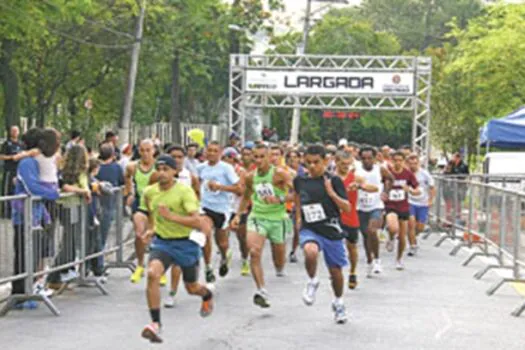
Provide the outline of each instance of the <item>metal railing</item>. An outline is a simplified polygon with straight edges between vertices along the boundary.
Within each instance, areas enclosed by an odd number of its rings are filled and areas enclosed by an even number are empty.
[[[93,196],[92,202],[88,203],[84,198],[70,194],[62,194],[57,201],[46,201],[41,198],[23,195],[19,196],[0,197],[1,216],[0,221],[0,286],[12,283],[12,292],[4,306],[0,311],[0,316],[5,316],[15,305],[30,301],[42,302],[57,316],[61,313],[45,292],[44,284],[57,286],[55,294],[61,294],[72,281],[79,286],[94,286],[104,295],[109,294],[104,285],[104,273],[111,268],[125,268],[134,271],[136,265],[124,259],[124,248],[134,242],[134,235],[123,236],[124,232],[130,231],[131,223],[125,220],[122,190],[116,187],[111,194]]]
[[[458,241],[450,253],[453,257],[463,248],[472,248],[476,250],[462,263],[465,267],[477,257],[486,257],[495,260],[473,276],[477,279],[481,279],[489,271],[495,269],[510,270],[510,277],[502,278],[486,292],[490,297],[505,283],[525,283],[525,277],[522,272],[525,264],[525,193],[510,186],[503,186],[491,183],[495,178],[508,184],[515,179],[522,179],[518,176],[506,177],[475,175],[466,177],[442,176],[435,176],[437,193],[431,211],[431,222],[432,232],[445,232],[434,246],[439,247],[446,240]],[[511,313],[515,316],[520,316],[525,310],[525,303]],[[430,232],[423,238],[428,238]]]

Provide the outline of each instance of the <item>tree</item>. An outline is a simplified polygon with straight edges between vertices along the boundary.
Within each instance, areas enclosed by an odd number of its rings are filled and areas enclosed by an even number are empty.
[[[521,106],[525,100],[525,71],[521,59],[525,53],[525,5],[498,5],[488,9],[486,14],[471,21],[467,29],[462,29],[457,25],[453,25],[449,38],[458,43],[456,47],[446,47],[442,50],[431,52],[435,58],[435,72],[437,72],[433,101],[433,134],[442,145],[449,149],[457,150],[466,143],[471,150],[475,148],[479,135],[479,129],[488,119],[506,114]]]

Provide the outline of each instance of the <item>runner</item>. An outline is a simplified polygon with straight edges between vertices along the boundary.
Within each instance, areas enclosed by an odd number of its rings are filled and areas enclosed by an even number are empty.
[[[357,211],[357,204],[358,194],[357,190],[362,187],[363,179],[355,176],[353,168],[353,159],[352,154],[341,150],[336,153],[336,174],[343,182],[351,208],[350,213],[342,212],[341,215],[342,227],[345,233],[347,249],[350,257],[350,270],[348,283],[349,289],[355,289],[358,283],[356,271],[358,259],[358,248],[357,244],[358,240],[359,222]]]
[[[393,166],[389,169],[394,178],[392,188],[389,192],[385,202],[386,210],[386,217],[387,227],[389,235],[389,239],[386,244],[387,251],[392,252],[394,245],[393,240],[397,235],[398,241],[398,247],[396,265],[396,270],[403,270],[404,266],[402,258],[406,243],[406,237],[408,229],[409,211],[409,205],[407,195],[419,196],[421,192],[418,187],[418,183],[413,173],[405,167],[405,157],[403,151],[398,151],[393,154]]]
[[[200,184],[197,176],[192,174],[188,169],[184,167],[185,161],[185,150],[182,146],[176,145],[172,145],[167,149],[167,153],[176,161],[177,169],[176,182],[192,188],[198,198],[199,198]],[[164,306],[167,308],[172,308],[175,304],[175,298],[178,288],[182,271],[178,266],[171,266],[171,283],[168,296],[164,300]],[[155,172],[150,179],[150,184],[157,183],[159,173]]]
[[[295,224],[295,209],[296,211],[294,200],[286,203],[290,203],[290,207],[288,207],[293,224],[293,233],[292,248],[289,255],[289,259],[290,263],[296,263],[298,260],[296,255],[296,251],[299,245],[299,228]],[[288,167],[293,170],[296,176],[305,176],[306,172],[305,169],[301,163],[301,156],[299,152],[295,150],[291,150],[286,156],[287,162]]]
[[[379,243],[378,232],[382,225],[382,220],[384,204],[381,198],[381,193],[388,193],[392,185],[392,176],[388,170],[375,162],[377,152],[374,148],[367,147],[360,149],[360,156],[362,163],[362,167],[356,169],[356,175],[364,179],[365,184],[359,189],[358,196],[359,199],[357,207],[361,234],[363,235],[365,251],[367,256],[367,277],[371,278],[373,274],[381,274],[382,268],[379,253]]]
[[[281,168],[270,164],[268,146],[261,144],[255,147],[253,156],[257,169],[246,177],[244,195],[233,223],[234,227],[240,223],[243,214],[251,198],[252,204],[252,210],[248,218],[248,244],[250,255],[250,267],[257,289],[254,295],[253,303],[263,308],[271,307],[266,289],[261,261],[262,252],[267,238],[270,242],[272,247],[272,256],[278,278],[284,276],[284,266],[286,258],[285,249],[285,235],[291,225],[285,209],[285,201],[293,196],[287,195],[288,189],[293,185],[290,175]]]
[[[161,155],[156,163],[156,169],[158,173],[158,183],[147,187],[143,193],[140,208],[149,216],[148,229],[142,237],[145,245],[152,238],[148,267],[147,290],[146,290],[148,306],[152,322],[143,328],[142,336],[154,343],[162,343],[160,335],[161,326],[160,311],[160,279],[171,265],[175,265],[181,268],[186,289],[189,294],[201,296],[202,300],[200,315],[205,318],[213,312],[213,295],[211,290],[205,286],[198,283],[199,259],[206,236],[200,232],[192,231],[192,229],[201,229],[202,219],[198,214],[199,202],[193,190],[188,186],[174,182],[178,171],[176,161],[168,155]]]
[[[343,302],[344,280],[342,268],[348,264],[343,240],[344,236],[340,221],[340,211],[350,212],[350,206],[343,183],[339,177],[332,177],[326,171],[326,154],[323,145],[313,145],[308,147],[306,154],[306,162],[309,172],[309,177],[297,177],[293,180],[296,194],[296,207],[302,210],[297,212],[297,224],[300,228],[300,241],[304,252],[306,269],[309,279],[303,294],[303,300],[306,305],[312,305],[315,301],[315,295],[320,283],[317,277],[317,260],[321,250],[330,273],[335,299],[332,304],[336,323],[342,324],[347,321],[346,309]]]
[[[240,221],[236,227],[233,227],[233,221],[238,211],[242,199],[242,195],[233,194],[232,198],[231,209],[231,215],[229,221],[230,225],[229,229],[235,232],[238,240],[242,260],[241,271],[241,276],[248,276],[250,273],[250,266],[248,260],[247,235],[247,226],[246,228],[248,214],[247,209],[241,216]],[[247,172],[241,165],[237,164],[239,156],[239,154],[234,148],[228,147],[223,151],[223,160],[234,168],[236,173],[239,177],[240,181],[240,185],[244,190],[245,177]]]
[[[137,258],[137,267],[129,279],[133,283],[139,283],[144,274],[144,258],[146,246],[144,244],[143,236],[146,231],[147,221],[147,217],[138,210],[139,205],[143,191],[148,185],[151,177],[155,170],[154,167],[155,160],[154,156],[155,148],[152,139],[146,139],[139,143],[139,151],[140,159],[136,162],[132,162],[128,164],[125,173],[125,192],[127,196],[127,205],[131,207],[132,211],[132,219],[135,232],[135,251]],[[160,280],[163,286],[167,283],[167,280],[165,276]]]
[[[239,178],[232,166],[220,160],[221,156],[222,150],[218,142],[213,141],[208,144],[206,151],[207,162],[198,165],[197,170],[201,183],[201,207],[204,216],[208,217],[211,221],[215,230],[215,239],[220,251],[221,257],[221,261],[219,269],[219,275],[224,278],[228,273],[232,257],[232,253],[229,248],[228,233],[226,229],[228,224],[227,220],[230,213],[231,194],[242,194]],[[206,265],[206,281],[210,283],[215,282],[215,276],[212,269],[211,260],[212,248],[211,239],[208,239],[204,252],[204,257]]]
[[[407,256],[416,256],[418,248],[417,241],[417,235],[423,232],[427,223],[429,210],[433,203],[436,193],[434,182],[434,180],[427,170],[421,168],[419,158],[417,154],[411,154],[408,159],[408,164],[409,168],[414,174],[420,186],[421,194],[418,196],[409,195],[410,212],[409,227],[409,238],[410,248]]]

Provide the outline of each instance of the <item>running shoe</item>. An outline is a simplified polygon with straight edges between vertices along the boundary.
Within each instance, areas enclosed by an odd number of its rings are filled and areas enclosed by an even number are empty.
[[[314,282],[308,281],[303,293],[302,297],[304,302],[307,306],[310,306],[314,304],[315,300],[315,295],[320,283],[321,282],[312,283]]]
[[[161,337],[160,336],[161,330],[159,326],[155,323],[152,323],[145,326],[141,334],[143,338],[147,339],[152,343],[162,343],[163,341]]]
[[[284,268],[283,268],[279,270],[276,270],[276,276],[279,277],[285,277],[286,275],[284,271]]]
[[[332,304],[332,310],[333,308],[335,322],[338,324],[344,324],[347,322],[348,318],[346,313],[346,309],[344,305],[345,304],[338,304],[334,301]]]
[[[387,235],[389,234],[384,231],[386,230],[381,230],[383,229],[379,230],[379,241],[381,242],[385,242],[387,239]]]
[[[213,269],[209,268],[206,268],[206,282],[209,283],[214,283],[216,280],[216,278],[213,272]]]
[[[417,255],[417,253],[418,247],[416,246],[411,246],[409,249],[409,250],[407,254],[408,256],[413,257]]]
[[[241,275],[244,276],[249,276],[251,272],[250,267],[249,261],[248,260],[244,260],[242,263],[241,271]]]
[[[175,305],[175,298],[176,292],[172,291],[171,290],[164,300],[164,306],[167,308],[173,308]]]
[[[60,275],[61,281],[62,283],[66,283],[78,278],[78,274],[74,269],[70,269],[65,273],[61,273]]]
[[[297,263],[298,261],[297,257],[295,252],[291,251],[293,252],[290,252],[289,257],[289,262],[292,263]]]
[[[357,280],[357,276],[356,274],[352,274],[350,275],[349,276],[348,285],[349,289],[353,289],[352,290],[356,288],[358,284]]]
[[[203,300],[201,305],[200,314],[201,317],[207,317],[211,315],[213,311],[213,295],[209,300],[205,301]]]
[[[269,308],[270,306],[270,304],[268,294],[265,290],[260,290],[255,293],[253,299],[254,304],[259,306],[262,308]]]
[[[392,252],[394,249],[394,240],[390,238],[390,234],[388,237],[388,239],[386,243],[386,249],[388,252]]]
[[[400,271],[404,270],[405,268],[402,260],[397,260],[396,265],[396,269]]]
[[[368,265],[367,263],[367,278],[371,278],[373,275],[373,271],[374,265],[373,263],[369,263]]]
[[[373,273],[378,274],[382,273],[382,269],[381,260],[379,259],[374,259],[373,264]]]
[[[54,293],[54,291],[52,289],[46,288],[45,287],[42,283],[36,283],[34,287],[33,294],[44,296],[50,298]]]
[[[136,283],[135,284],[140,282],[144,275],[144,267],[142,266],[137,266],[133,274],[131,275],[130,280],[132,283]]]
[[[167,282],[167,278],[165,274],[161,276],[160,281],[160,285],[162,286],[166,286],[168,281]]]
[[[220,277],[224,277],[228,274],[232,259],[233,254],[231,250],[232,249],[229,249],[226,254],[226,259],[221,261],[221,263],[219,269],[219,275]]]

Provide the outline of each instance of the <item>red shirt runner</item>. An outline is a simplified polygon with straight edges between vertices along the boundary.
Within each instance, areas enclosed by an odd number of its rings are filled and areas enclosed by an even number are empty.
[[[351,208],[351,212],[341,212],[341,220],[343,224],[349,227],[354,228],[359,228],[359,219],[357,211],[357,207],[358,191],[347,191],[347,196],[350,203]],[[349,185],[355,181],[355,176],[353,172],[349,172],[347,176],[344,180],[343,183],[346,189]]]
[[[403,186],[408,185],[409,187],[416,188],[419,186],[418,182],[414,174],[409,170],[405,168],[399,173],[396,173],[393,168],[394,167],[389,167],[389,170],[392,174],[394,178],[394,182],[390,191],[389,196],[389,200],[385,202],[386,209],[395,211],[398,213],[408,213],[409,211],[408,194],[403,190]]]

